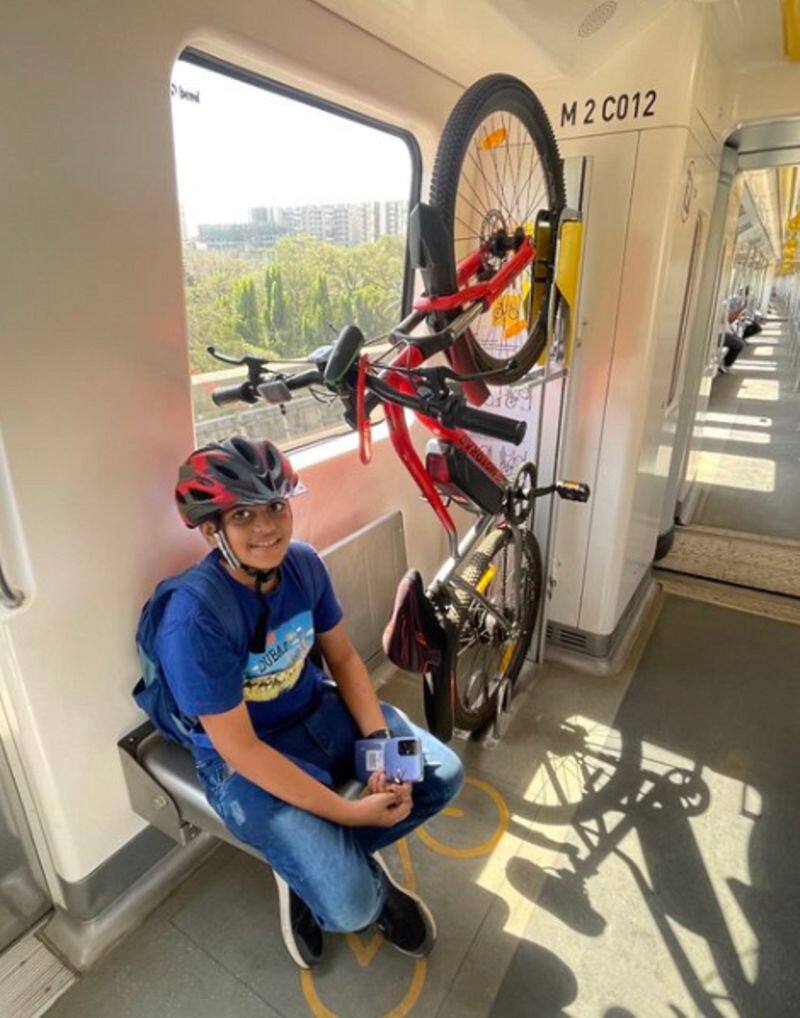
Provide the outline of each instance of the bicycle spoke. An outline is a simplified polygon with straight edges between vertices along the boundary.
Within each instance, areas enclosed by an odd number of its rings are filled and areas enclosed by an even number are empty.
[[[476,200],[479,204],[483,204],[483,211],[482,215],[485,215],[490,209],[483,201],[469,176],[463,174],[462,179],[464,183],[468,184]],[[459,188],[458,195],[462,194],[460,187]]]
[[[505,155],[505,163],[506,167],[510,167],[511,149],[509,142],[510,142],[512,127],[511,116],[509,113],[509,122],[506,137],[506,143],[504,147]],[[512,195],[515,193],[515,186],[513,176],[509,169],[511,191]],[[501,124],[503,125],[503,129],[506,130],[502,113],[501,114]]]
[[[531,203],[528,209],[526,210],[525,219],[532,215],[535,209],[541,204],[542,192],[545,186],[544,177],[542,179]]]
[[[468,205],[480,218],[482,220],[484,217],[485,213],[483,213],[471,202],[470,202],[462,192],[459,192],[458,201],[462,201]]]
[[[497,163],[497,149],[495,145],[488,147],[491,154],[491,160],[495,170],[495,174],[498,182],[497,184],[501,198],[501,211],[505,212],[506,216],[510,217],[510,213],[507,200],[505,196],[505,190],[503,186],[502,179]],[[494,126],[494,121],[493,116],[490,120],[490,127],[493,129],[488,133],[494,134],[497,129]]]
[[[498,207],[502,204],[500,196],[496,189],[491,188],[487,177],[480,163],[480,151],[478,149],[479,157],[476,161],[475,157],[468,149],[467,154],[477,169],[484,183],[487,194],[487,209],[492,207],[489,203],[492,195],[496,200],[493,207]],[[474,141],[477,148],[477,136]]]

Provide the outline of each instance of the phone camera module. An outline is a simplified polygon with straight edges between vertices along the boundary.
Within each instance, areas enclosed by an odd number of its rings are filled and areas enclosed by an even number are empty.
[[[417,740],[413,739],[408,739],[406,740],[401,740],[398,744],[398,754],[404,756],[412,756],[417,754]]]

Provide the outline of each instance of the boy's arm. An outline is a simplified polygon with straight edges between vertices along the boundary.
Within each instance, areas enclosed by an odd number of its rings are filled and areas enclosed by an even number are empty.
[[[282,800],[339,824],[349,824],[350,803],[308,774],[278,751],[258,739],[249,716],[246,706],[243,702],[231,710],[217,714],[201,715],[200,720],[214,747],[233,770]]]
[[[338,624],[325,633],[318,634],[318,640],[322,653],[347,707],[364,736],[387,726],[384,718],[371,680],[364,664],[342,625]]]

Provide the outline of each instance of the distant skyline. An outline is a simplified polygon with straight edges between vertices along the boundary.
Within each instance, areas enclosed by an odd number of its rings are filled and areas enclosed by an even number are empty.
[[[408,198],[411,181],[411,159],[402,139],[180,60],[174,66],[172,106],[179,199],[189,232],[195,232],[198,223],[225,223],[246,222],[251,208],[388,201]],[[180,97],[180,89],[199,95],[199,103]]]

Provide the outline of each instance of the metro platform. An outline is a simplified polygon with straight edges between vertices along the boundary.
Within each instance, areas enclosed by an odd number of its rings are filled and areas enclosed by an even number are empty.
[[[659,592],[626,665],[615,677],[601,677],[551,663],[539,676],[524,675],[508,731],[492,749],[456,738],[452,744],[465,762],[468,781],[451,807],[384,855],[394,872],[423,895],[435,914],[440,935],[433,954],[423,962],[400,955],[374,933],[326,936],[323,962],[311,972],[300,972],[290,960],[281,941],[274,881],[267,867],[223,844],[135,932],[54,1003],[51,1017],[262,1018],[416,1016],[454,1018],[575,1016],[587,1018],[711,1015],[774,1018],[800,1013],[800,974],[795,959],[800,927],[800,748],[800,719],[795,708],[800,654],[800,604],[784,597],[780,621],[770,617],[770,603],[730,589],[726,607],[707,601],[699,585],[669,577]],[[421,696],[416,679],[396,673],[378,694],[421,721]]]

